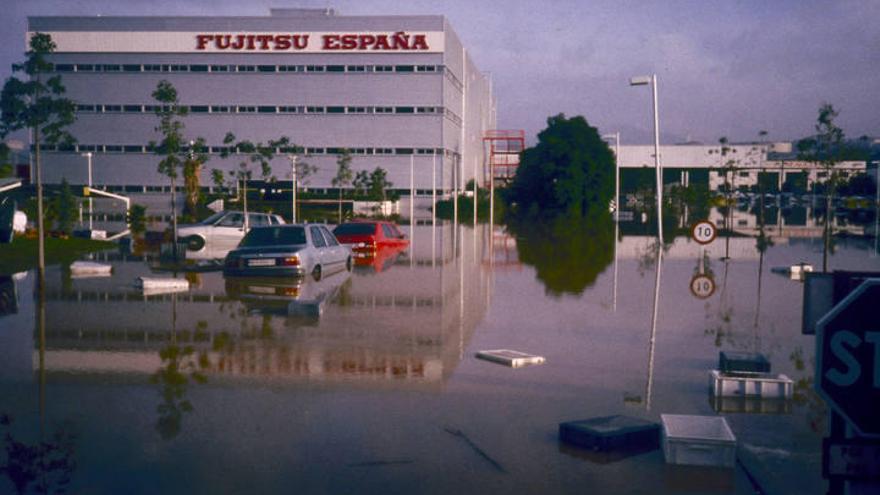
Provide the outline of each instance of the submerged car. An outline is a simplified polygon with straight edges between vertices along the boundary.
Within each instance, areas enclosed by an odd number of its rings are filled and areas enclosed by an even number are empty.
[[[257,227],[250,230],[241,241],[238,247],[227,254],[224,263],[224,274],[235,276],[273,276],[277,275],[300,276],[311,275],[316,279],[340,270],[352,270],[352,256],[349,248],[339,243],[335,237],[323,224],[296,224],[266,227]]]
[[[409,241],[404,234],[400,232],[396,225],[390,222],[382,221],[358,221],[341,224],[334,229],[333,233],[341,243],[351,246],[352,252],[362,257],[374,255],[378,249],[397,248],[404,248],[409,245]]]
[[[177,228],[178,238],[187,243],[187,249],[193,251],[201,251],[207,244],[217,249],[232,249],[240,242],[245,235],[245,214],[240,211],[223,211],[210,216],[196,224],[182,225]],[[255,212],[249,212],[247,216],[248,222],[248,229],[264,226],[281,225],[285,224],[284,219],[279,215]]]

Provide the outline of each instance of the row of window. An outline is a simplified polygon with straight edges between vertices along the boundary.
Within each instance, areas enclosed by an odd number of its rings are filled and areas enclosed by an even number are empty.
[[[95,187],[111,192],[123,194],[128,193],[160,193],[164,194],[172,192],[170,186],[119,185],[96,185]],[[125,221],[125,214],[94,214],[92,218],[97,221]],[[302,187],[298,189],[318,194],[331,194],[339,192],[340,188],[328,188]],[[171,215],[155,215],[148,217],[148,221],[171,221]],[[268,189],[264,192],[272,194],[290,193],[289,180],[287,189],[281,187],[277,189]],[[411,194],[409,189],[396,188],[387,190],[404,196]],[[432,195],[431,189],[415,189],[416,196],[428,196]],[[212,187],[200,187],[202,193],[209,193],[220,190]],[[447,194],[449,190],[437,189],[434,193],[438,195]],[[430,225],[430,220],[417,222],[420,225]],[[176,189],[177,193],[182,193],[182,189],[179,185]],[[277,184],[281,185],[285,181],[281,180]],[[346,192],[352,188],[346,188]]]
[[[351,155],[437,155],[441,156],[445,153],[443,148],[396,148],[374,147],[354,147],[350,148],[334,147],[284,147],[275,149],[275,153],[279,154],[296,153],[304,153],[308,155],[340,155],[347,149]],[[40,144],[40,150],[50,152],[86,152],[109,153],[153,153],[154,149],[149,145],[114,145],[104,144],[100,145],[90,144],[60,145]],[[208,146],[206,152],[215,154],[226,153],[238,153],[238,150],[227,146]],[[445,150],[446,156],[455,156],[454,151]],[[189,146],[181,146],[181,151],[185,153],[189,151]]]
[[[54,65],[54,71],[59,72],[113,73],[122,72],[132,73],[151,72],[192,73],[305,73],[439,73],[444,71],[445,65],[273,65],[269,64],[263,65],[169,64],[101,64],[59,63]]]
[[[426,114],[444,114],[444,107],[430,106],[310,106],[302,105],[298,106],[250,105],[185,105],[181,106],[192,114],[207,113],[229,113],[248,114],[252,113],[267,114]],[[108,105],[96,104],[77,104],[76,110],[80,113],[148,113],[153,114],[166,107],[155,105],[130,105],[112,104]]]

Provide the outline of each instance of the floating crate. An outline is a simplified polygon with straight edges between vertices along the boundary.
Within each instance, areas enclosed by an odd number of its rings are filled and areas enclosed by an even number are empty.
[[[71,275],[75,278],[95,277],[110,276],[112,271],[112,266],[108,264],[104,264],[95,262],[83,261],[76,261],[70,264]]]
[[[759,353],[754,353],[731,351],[721,351],[719,354],[719,370],[724,373],[735,372],[745,372],[768,373],[772,370],[770,363],[764,355]]]
[[[794,381],[784,374],[756,373],[723,373],[718,370],[709,370],[709,387],[711,396],[736,397],[742,396],[747,397],[757,397],[765,399],[792,399]]]
[[[559,437],[562,442],[595,451],[603,452],[618,451],[616,450],[645,452],[659,448],[660,425],[646,420],[620,415],[613,416],[600,417],[583,420],[560,423],[559,428]]]
[[[784,399],[765,399],[758,397],[750,397],[740,396],[736,397],[710,396],[709,403],[713,410],[720,413],[773,414],[790,414],[792,411],[792,400]]]
[[[545,360],[544,357],[506,349],[479,351],[476,355],[478,358],[506,365],[512,367],[518,367],[536,364],[543,364]]]
[[[790,279],[795,280],[804,280],[806,273],[813,271],[813,265],[803,262],[790,266]]]
[[[730,468],[734,467],[736,459],[736,439],[725,419],[719,416],[677,415],[661,414],[661,420],[663,427],[662,441],[665,459],[668,464],[685,465],[712,466]]]
[[[141,289],[144,295],[155,295],[169,293],[188,291],[190,287],[189,283],[186,279],[166,278],[144,277],[138,277],[135,282],[136,286]]]

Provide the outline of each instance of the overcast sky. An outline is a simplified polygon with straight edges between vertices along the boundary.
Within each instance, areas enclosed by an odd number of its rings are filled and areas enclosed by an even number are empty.
[[[498,100],[499,129],[523,129],[532,137],[544,127],[549,114],[582,115],[603,133],[620,132],[623,143],[651,143],[652,127],[651,98],[648,87],[628,87],[631,75],[658,74],[660,123],[664,145],[687,139],[713,143],[722,135],[738,141],[755,139],[759,130],[767,130],[771,139],[792,140],[812,133],[819,104],[829,101],[841,112],[838,122],[848,137],[880,136],[880,0],[761,0],[753,1],[675,0],[481,1],[383,0],[295,1],[273,0],[2,0],[3,12],[0,34],[0,75],[4,80],[11,74],[10,64],[22,60],[27,15],[268,15],[268,7],[333,7],[342,15],[442,14],[448,17],[479,68],[492,74]]]

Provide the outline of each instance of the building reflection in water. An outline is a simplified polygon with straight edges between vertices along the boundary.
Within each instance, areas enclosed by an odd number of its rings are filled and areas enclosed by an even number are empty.
[[[127,284],[150,271],[144,263],[111,256],[115,276],[109,279],[75,279],[50,277],[47,294],[45,369],[50,379],[89,380],[110,374],[137,382],[148,376],[163,387],[163,410],[172,418],[191,407],[180,392],[191,384],[246,380],[281,382],[368,383],[408,386],[441,386],[457,365],[472,334],[488,309],[489,269],[481,264],[488,251],[489,226],[461,227],[456,234],[448,223],[434,227],[415,224],[409,252],[357,267],[351,275],[343,273],[316,280],[293,281],[256,279],[226,279],[218,272],[200,274],[200,284],[184,294],[145,296]]]

